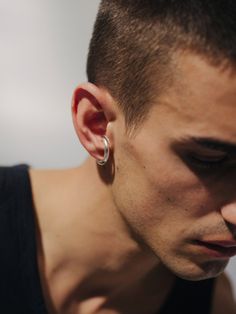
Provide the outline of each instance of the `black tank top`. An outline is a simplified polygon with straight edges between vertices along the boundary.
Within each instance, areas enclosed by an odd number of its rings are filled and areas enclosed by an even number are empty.
[[[0,167],[0,248],[1,252],[0,259],[0,303],[1,313],[8,314],[47,314],[47,312],[43,297],[37,263],[36,250],[35,221],[31,185],[27,163],[13,166]],[[211,303],[214,285],[214,279],[207,280],[196,282],[187,281],[177,278],[175,284],[167,300],[160,310],[158,314],[210,314]]]
[[[214,289],[215,279],[210,279],[199,281],[189,281],[181,279],[176,277],[176,280],[171,292],[167,300],[163,305],[160,310],[157,314],[211,314],[213,295]]]

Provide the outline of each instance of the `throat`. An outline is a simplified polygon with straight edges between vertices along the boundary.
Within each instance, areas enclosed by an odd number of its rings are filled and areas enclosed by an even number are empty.
[[[100,288],[99,290],[95,287],[85,294],[84,287],[81,286],[81,291],[76,294],[79,296],[78,305],[80,310],[79,313],[102,313],[105,311],[109,311],[106,313],[119,313],[136,314],[157,313],[167,300],[174,286],[176,278],[173,274],[169,274],[161,278],[155,277],[153,272],[153,277],[145,278],[135,284],[128,284],[125,286],[119,285],[109,292]]]

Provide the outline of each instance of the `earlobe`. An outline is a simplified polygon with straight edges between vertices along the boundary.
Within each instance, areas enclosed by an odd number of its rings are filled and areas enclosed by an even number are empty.
[[[110,114],[112,105],[104,95],[104,91],[100,89],[94,85],[90,83],[85,83],[77,88],[74,93],[72,103],[72,115],[74,127],[77,134],[79,138],[81,143],[91,156],[92,156],[97,160],[102,160],[104,157],[104,147],[103,136],[106,135],[109,139],[109,134],[107,134],[107,126],[110,121]]]

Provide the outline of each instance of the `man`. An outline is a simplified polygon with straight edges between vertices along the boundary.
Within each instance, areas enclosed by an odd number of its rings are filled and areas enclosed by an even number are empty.
[[[132,0],[103,0],[100,6],[90,46],[87,69],[89,82],[79,85],[74,94],[72,105],[73,122],[78,137],[90,156],[79,168],[59,170],[29,170],[37,227],[37,257],[41,286],[46,307],[49,313],[111,314],[194,313],[231,314],[236,313],[236,308],[230,284],[224,272],[230,258],[236,254],[236,80],[236,3],[230,0],[189,1],[177,0],[136,1]],[[176,282],[182,282],[176,290]]]

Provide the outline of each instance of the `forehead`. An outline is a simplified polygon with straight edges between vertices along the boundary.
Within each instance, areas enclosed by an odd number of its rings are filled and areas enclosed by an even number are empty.
[[[162,111],[162,118],[168,120],[180,130],[184,128],[189,131],[199,133],[194,135],[207,135],[202,133],[209,133],[213,136],[225,135],[236,141],[236,71],[232,68],[217,67],[212,65],[200,56],[189,53],[176,56],[176,73],[173,86],[168,89],[160,98],[157,105],[154,110]]]
[[[188,53],[184,53],[176,55],[176,59],[177,77],[181,86],[188,89],[182,89],[182,93],[186,91],[191,94],[196,96],[198,94],[198,90],[204,97],[210,96],[216,100],[216,99],[233,96],[235,96],[236,91],[235,87],[236,81],[236,68],[229,65],[227,67],[226,63],[219,64],[218,66],[210,64],[206,59],[199,55]]]

